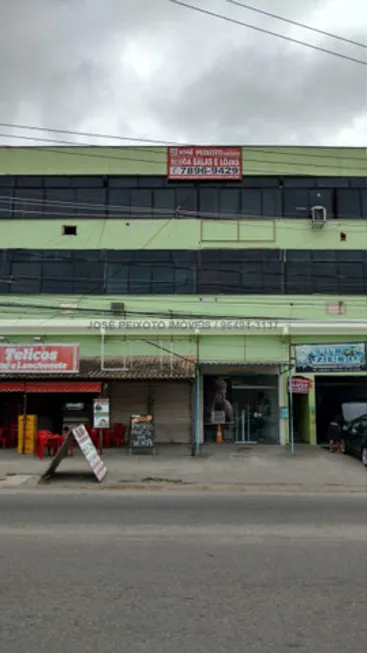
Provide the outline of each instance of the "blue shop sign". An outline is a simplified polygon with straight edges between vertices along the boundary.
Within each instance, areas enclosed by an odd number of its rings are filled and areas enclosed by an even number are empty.
[[[296,372],[308,372],[363,371],[367,370],[367,366],[366,343],[352,343],[350,344],[328,345],[299,345],[295,346]]]

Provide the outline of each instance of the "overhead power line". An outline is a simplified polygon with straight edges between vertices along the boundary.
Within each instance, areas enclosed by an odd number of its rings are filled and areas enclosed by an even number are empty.
[[[105,315],[110,316],[112,320],[118,320],[122,321],[128,319],[129,317],[139,319],[147,319],[154,318],[161,319],[204,320],[231,320],[235,321],[268,320],[287,320],[285,316],[274,315],[268,316],[260,315],[256,314],[252,315],[244,315],[199,313],[193,313],[182,311],[148,311],[144,310],[138,311],[125,311],[124,315],[118,316],[110,309],[105,308],[85,307],[78,307],[72,311],[81,316],[88,316],[92,315],[96,316],[96,320],[103,320]],[[265,298],[261,298],[257,297],[257,302],[260,306],[255,307],[255,311],[264,306],[268,308],[286,308],[295,309],[300,308],[315,307],[315,299],[319,299],[325,302],[325,297],[315,296],[310,295],[308,300],[304,295],[297,299],[292,298],[282,304],[281,306],[279,302],[267,302]],[[51,305],[35,303],[31,304],[21,302],[9,302],[0,302],[0,308],[4,310],[10,309],[12,313],[19,308],[24,318],[26,310],[36,311],[38,316],[39,311],[46,311],[54,313],[61,312],[60,305]],[[52,316],[43,316],[45,320],[48,319],[53,320]],[[295,321],[301,321],[305,318],[294,318]],[[327,301],[333,301],[329,297]]]
[[[185,3],[180,0],[167,0],[171,3],[199,13],[203,14],[234,24],[265,34],[311,49],[317,51],[349,61],[360,65],[367,66],[367,59],[366,61],[345,55],[342,53],[334,51],[303,41],[262,28],[240,20],[201,8],[191,4]]]
[[[224,0],[228,3],[265,16],[270,17],[283,22],[296,26],[309,31],[314,32],[327,37],[335,39],[348,44],[367,49],[367,45],[332,33],[328,32],[322,30],[288,18],[245,4],[236,0]]]
[[[118,155],[104,154],[97,151],[89,152],[83,151],[79,148],[93,148],[93,144],[78,144],[72,141],[63,140],[57,141],[42,137],[37,137],[15,134],[0,133],[0,138],[10,138],[19,140],[36,141],[67,146],[68,149],[58,149],[51,145],[45,148],[46,151],[65,156],[72,156],[121,162],[126,161],[133,163],[142,163],[152,165],[167,166],[166,152],[160,161],[153,157],[149,159],[140,158],[134,154],[133,156],[127,155],[122,152]],[[252,158],[246,155],[246,162],[251,163],[259,163],[271,166],[288,166],[294,169],[295,164],[294,161],[271,160]],[[331,170],[340,171],[341,164],[321,163],[315,163],[299,161],[298,165],[306,168]],[[361,164],[361,168],[350,170],[351,174],[355,174],[359,172],[366,176],[367,172],[367,162],[359,157],[350,157],[348,158],[357,161]],[[274,170],[264,171],[263,169],[256,174],[266,174],[270,175],[279,174],[274,172]],[[151,150],[155,155],[160,154],[155,150]],[[306,158],[313,156],[306,153]],[[279,153],[281,157],[284,155]],[[146,148],[143,153],[146,153]],[[292,153],[285,153],[289,155]]]
[[[161,146],[192,147],[196,146],[209,147],[232,147],[227,144],[220,144],[216,143],[212,145],[205,143],[174,142],[162,140],[156,141],[152,139],[140,138],[136,138],[96,132],[90,132],[75,130],[66,130],[58,128],[46,127],[41,127],[34,125],[27,125],[15,123],[0,122],[0,127],[12,129],[51,133],[64,134],[78,137],[82,136],[90,138],[97,138],[113,140],[120,142],[125,142],[130,141],[141,144],[148,143],[157,145],[154,148],[144,147],[144,152],[148,151],[158,155],[157,147]],[[60,141],[56,141],[53,139],[46,139],[15,134],[0,133],[1,137],[43,141],[53,143],[57,143],[79,147],[95,147],[95,144],[79,143],[70,140]],[[327,155],[319,152],[306,152],[314,146],[304,146],[302,152],[296,152],[296,146],[287,146],[291,151],[283,151],[275,153],[284,157],[289,156],[293,157],[314,158],[327,158]],[[282,149],[282,146],[273,145],[267,146],[247,145],[243,147],[247,153],[256,153],[260,152],[272,154],[271,149]],[[343,160],[363,162],[362,157],[352,156],[343,156]],[[327,148],[329,151],[340,148]],[[109,147],[102,144],[100,147]]]

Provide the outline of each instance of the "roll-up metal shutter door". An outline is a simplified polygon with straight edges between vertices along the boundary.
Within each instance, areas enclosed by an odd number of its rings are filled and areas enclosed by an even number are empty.
[[[110,383],[111,417],[111,423],[117,422],[129,426],[130,415],[134,413],[147,414],[149,407],[149,393],[152,389],[149,391],[150,384],[146,382],[116,381]]]
[[[152,384],[153,409],[152,409],[155,426],[156,443],[187,443],[191,442],[192,436],[192,383],[185,381],[165,381]]]

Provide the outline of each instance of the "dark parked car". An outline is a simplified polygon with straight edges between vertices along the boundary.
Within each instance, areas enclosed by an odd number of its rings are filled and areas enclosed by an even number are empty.
[[[360,458],[367,469],[367,414],[352,421],[342,435],[341,443],[341,449],[342,453],[348,454],[350,453]]]

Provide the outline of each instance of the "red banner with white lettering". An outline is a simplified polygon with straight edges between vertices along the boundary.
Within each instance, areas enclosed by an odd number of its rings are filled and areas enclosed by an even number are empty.
[[[20,373],[43,373],[57,374],[64,373],[75,373],[79,372],[79,345],[41,345],[43,344],[22,345],[2,344],[0,347],[0,373]]]
[[[312,387],[312,381],[306,377],[296,376],[292,376],[288,381],[288,391],[294,394],[300,394],[307,395]]]
[[[168,147],[168,178],[178,180],[238,180],[242,179],[242,149],[239,147],[228,147],[224,148],[216,147]]]

